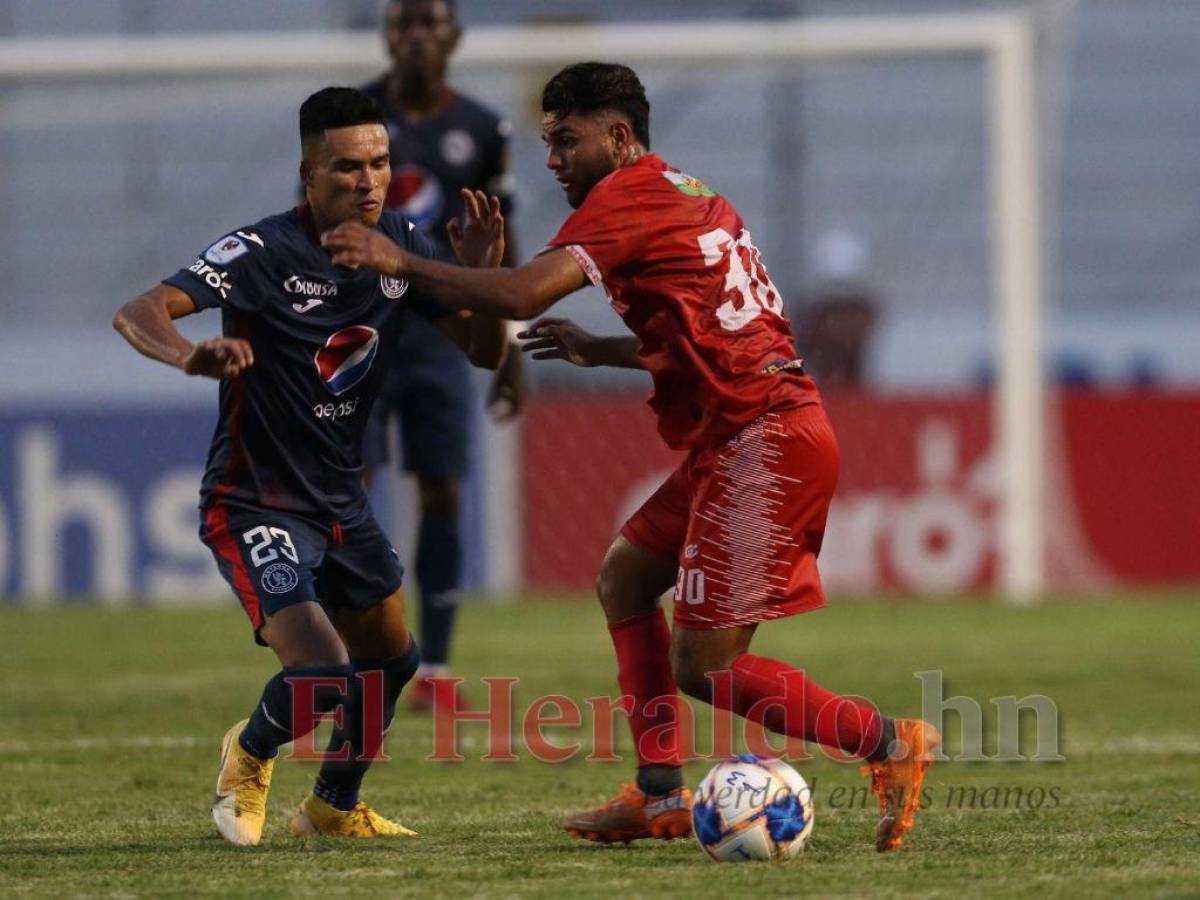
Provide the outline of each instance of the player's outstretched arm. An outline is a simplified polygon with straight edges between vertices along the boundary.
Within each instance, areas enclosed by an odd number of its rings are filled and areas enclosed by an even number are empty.
[[[560,299],[587,284],[586,275],[571,255],[563,249],[549,250],[519,268],[469,268],[449,265],[406,252],[380,232],[352,218],[322,235],[322,244],[331,251],[334,264],[349,266],[368,266],[386,275],[409,280],[449,306],[506,319],[530,319],[539,315]]]
[[[178,368],[192,375],[204,375],[215,378],[234,377],[253,364],[253,353],[247,340],[232,338],[217,338],[192,345],[174,326],[172,321],[195,312],[195,303],[184,291],[161,283],[121,306],[114,318],[113,326],[138,353]]]
[[[516,336],[523,342],[521,348],[524,353],[530,353],[535,360],[564,360],[580,367],[604,366],[639,369],[643,369],[644,365],[639,355],[641,344],[635,336],[599,337],[591,334],[570,320],[555,318],[541,318]]]

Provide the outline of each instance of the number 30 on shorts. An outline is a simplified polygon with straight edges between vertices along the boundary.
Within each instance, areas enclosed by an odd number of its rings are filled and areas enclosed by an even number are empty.
[[[702,605],[705,600],[705,579],[703,569],[691,569],[679,568],[674,594],[674,602],[678,603],[682,601],[692,605]]]
[[[247,531],[242,535],[244,543],[251,545],[251,561],[256,568],[276,560],[280,553],[294,563],[299,563],[298,555],[288,531],[277,527],[261,525]],[[278,540],[278,550],[273,546]]]

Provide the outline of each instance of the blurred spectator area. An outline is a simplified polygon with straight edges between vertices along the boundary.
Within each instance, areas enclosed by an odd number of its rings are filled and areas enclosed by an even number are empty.
[[[975,385],[991,368],[992,294],[988,265],[982,66],[970,59],[923,57],[908,60],[827,63],[794,70],[747,64],[727,69],[641,67],[653,100],[653,148],[729,196],[741,210],[772,274],[794,308],[822,290],[810,261],[813,246],[831,228],[855,233],[870,249],[870,341],[854,365],[859,380],[882,387]],[[135,368],[106,330],[115,306],[193,257],[221,233],[291,204],[297,158],[294,111],[305,94],[327,82],[360,78],[336,73],[245,79],[219,75],[119,82],[9,82],[0,84],[0,308],[7,324],[0,346],[18,361],[38,351],[4,387],[6,398],[89,388],[88,365],[104,373],[104,387],[154,392],[171,373]],[[1200,221],[1195,200],[1200,182],[1200,53],[1200,3],[1190,1],[1035,3],[1047,23],[1042,77],[1044,177],[1047,208],[1047,330],[1050,348],[1088,383],[1200,383],[1200,355],[1192,350],[1200,325]],[[69,4],[0,0],[0,37],[238,30],[372,28],[376,0],[309,0],[267,5],[218,0],[93,0]],[[514,116],[519,228],[527,255],[541,246],[569,210],[543,167],[533,74],[469,71],[457,83]],[[687,4],[688,17],[896,13],[898,5],[884,0],[817,0],[743,4],[704,0]],[[572,0],[569,14],[601,21],[675,20],[682,7],[662,0]],[[534,21],[555,11],[544,0],[458,1],[466,27]],[[574,297],[563,310],[595,330],[620,330],[599,291]],[[848,328],[843,315],[796,318],[817,337]],[[989,4],[943,0],[905,3],[903,11],[981,9]],[[583,374],[554,364],[536,368],[541,382],[569,382]],[[190,327],[202,334],[217,327],[212,317]],[[163,391],[194,390],[173,380]]]

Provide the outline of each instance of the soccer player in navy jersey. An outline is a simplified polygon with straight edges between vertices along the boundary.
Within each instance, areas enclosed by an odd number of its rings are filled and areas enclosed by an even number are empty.
[[[463,215],[462,190],[483,190],[498,197],[506,221],[504,266],[516,264],[517,252],[512,230],[512,179],[508,169],[508,123],[478,101],[453,89],[447,81],[448,64],[461,36],[454,0],[389,0],[383,6],[383,31],[392,66],[387,72],[362,88],[383,110],[391,142],[392,175],[384,207],[400,211],[435,244],[449,248],[443,222]],[[430,711],[433,700],[431,677],[448,675],[461,575],[460,509],[463,480],[467,473],[475,398],[467,362],[455,346],[418,314],[401,314],[411,320],[400,330],[396,358],[369,420],[363,451],[368,480],[389,461],[388,426],[398,420],[403,469],[416,477],[420,515],[415,551],[415,585],[419,595],[422,663],[405,697],[410,710]],[[489,412],[500,421],[516,415],[523,398],[522,354],[510,351],[495,374],[488,398]]]
[[[201,488],[201,535],[250,618],[257,641],[273,649],[283,669],[268,682],[250,717],[231,726],[223,740],[212,816],[222,836],[237,845],[256,845],[261,838],[273,765],[279,747],[312,731],[314,716],[343,708],[313,790],[290,819],[291,833],[360,836],[413,834],[361,802],[358,789],[402,689],[417,669],[420,655],[405,625],[401,564],[369,509],[362,480],[361,441],[366,422],[409,313],[432,321],[477,365],[495,369],[505,352],[506,324],[498,318],[453,314],[408,282],[362,267],[334,265],[318,234],[352,219],[425,259],[446,256],[398,213],[383,211],[390,174],[388,135],[380,109],[370,97],[353,88],[327,88],[308,98],[299,110],[305,204],[231,232],[208,247],[195,262],[120,308],[113,325],[137,351],[188,373],[220,379],[219,415]],[[503,253],[503,215],[482,194],[466,199],[467,218],[448,227],[455,254],[467,265],[497,266]],[[222,336],[192,345],[172,321],[210,307],[222,312]]]
[[[677,838],[692,831],[691,798],[681,779],[685,752],[678,733],[676,689],[780,733],[825,745],[864,762],[882,811],[874,839],[880,852],[899,848],[920,804],[922,782],[942,739],[936,729],[920,720],[888,717],[860,698],[831,692],[801,668],[750,651],[759,625],[825,605],[817,563],[838,471],[839,449],[816,386],[797,357],[782,300],[741,217],[727,198],[650,151],[649,106],[641,80],[627,66],[592,62],[567,66],[548,82],[541,97],[547,160],[573,211],[539,256],[519,268],[471,271],[420,258],[351,220],[321,237],[336,259],[413,280],[452,306],[527,320],[588,283],[602,287],[633,335],[627,338],[595,338],[564,319],[537,320],[527,332],[534,357],[648,370],[655,386],[650,402],[663,441],[689,455],[623,527],[607,553],[596,583],[616,654],[619,685],[632,700],[629,719],[639,762],[637,778],[601,807],[569,816],[563,827],[576,837],[603,842]],[[711,802],[693,810],[701,829],[714,826]],[[673,630],[658,602],[674,584]]]

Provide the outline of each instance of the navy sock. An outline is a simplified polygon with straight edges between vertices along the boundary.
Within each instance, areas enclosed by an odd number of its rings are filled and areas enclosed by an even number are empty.
[[[239,739],[241,745],[250,755],[263,759],[275,758],[279,747],[304,735],[296,733],[293,721],[293,690],[287,679],[299,677],[346,679],[347,688],[353,680],[353,669],[350,665],[317,667],[285,667],[268,681],[257,705]],[[342,699],[342,693],[335,688],[323,687],[314,691],[313,700],[314,712],[328,712],[333,710]]]
[[[638,767],[636,783],[638,788],[648,795],[653,796],[661,796],[683,787],[682,769],[678,766],[651,764]]]
[[[457,608],[457,591],[460,582],[461,542],[458,517],[423,512],[417,546],[416,573],[420,593],[422,653],[425,662],[434,666],[448,663],[450,645]]]
[[[353,808],[358,801],[360,787],[371,760],[359,758],[364,755],[363,721],[371,717],[364,715],[364,679],[355,677],[345,704],[342,727],[334,729],[329,746],[330,751],[340,749],[347,741],[350,746],[350,759],[342,761],[327,760],[322,765],[314,786],[313,794],[336,808],[347,811]],[[420,661],[420,653],[416,642],[411,640],[408,650],[399,656],[384,660],[361,660],[354,663],[354,673],[381,671],[383,678],[382,704],[382,723],[385,734],[391,724],[396,704],[402,689],[413,677]]]

